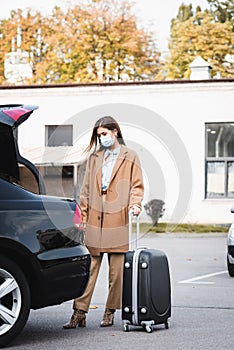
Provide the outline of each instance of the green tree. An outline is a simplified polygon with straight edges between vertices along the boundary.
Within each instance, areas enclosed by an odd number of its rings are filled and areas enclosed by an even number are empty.
[[[167,74],[167,79],[185,79],[189,78],[190,74],[189,64],[193,61],[196,56],[200,56],[209,62],[212,68],[212,73],[214,77],[217,73],[224,77],[233,77],[234,75],[233,66],[227,60],[228,55],[233,55],[234,36],[232,30],[232,24],[229,20],[223,23],[215,22],[212,14],[208,11],[202,12],[200,8],[196,8],[196,13],[192,15],[187,19],[179,17],[181,19],[175,19],[172,21],[171,34],[169,45],[170,55],[167,60],[166,64]],[[191,9],[189,5],[189,10]]]
[[[234,1],[232,0],[222,0],[224,1],[216,0],[207,0],[210,6],[210,11],[214,17],[216,22],[218,22],[223,23],[228,21],[232,23],[232,29],[234,32]]]
[[[180,5],[177,16],[176,15],[176,20],[183,22],[187,20],[192,17],[193,17],[193,11],[192,4],[188,5],[183,4],[181,5]]]

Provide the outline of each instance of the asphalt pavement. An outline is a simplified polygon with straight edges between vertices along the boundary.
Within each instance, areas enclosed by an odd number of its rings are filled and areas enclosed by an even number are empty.
[[[28,321],[22,333],[9,346],[10,350],[21,349],[25,350],[42,349],[52,350],[73,349],[102,350],[106,349],[117,350],[127,349],[140,350],[144,349],[171,350],[192,350],[203,349],[229,350],[233,349],[234,339],[233,325],[234,315],[234,279],[228,276],[226,264],[226,235],[222,233],[216,234],[192,234],[149,234],[141,236],[140,245],[163,250],[168,255],[171,276],[172,296],[172,315],[169,321],[169,329],[165,329],[163,325],[154,327],[153,333],[147,333],[140,327],[131,327],[129,332],[123,332],[120,310],[116,312],[115,323],[113,327],[101,328],[99,325],[102,318],[107,290],[107,261],[104,260],[92,301],[90,310],[87,316],[87,327],[73,330],[63,330],[62,325],[68,321],[72,312],[72,300],[61,305],[38,310],[32,310]]]

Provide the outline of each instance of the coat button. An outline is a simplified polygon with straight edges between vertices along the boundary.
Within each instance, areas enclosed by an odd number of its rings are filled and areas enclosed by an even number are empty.
[[[100,220],[100,218],[102,217],[98,216],[98,220]]]

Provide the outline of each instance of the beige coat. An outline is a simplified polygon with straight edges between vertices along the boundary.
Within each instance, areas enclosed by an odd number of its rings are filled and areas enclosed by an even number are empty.
[[[97,256],[102,252],[110,252],[123,253],[128,250],[128,218],[129,208],[133,205],[137,205],[141,208],[141,202],[143,198],[144,188],[141,168],[138,156],[135,151],[131,150],[124,145],[121,145],[120,152],[115,164],[106,196],[101,196],[102,178],[102,166],[104,150],[96,152],[89,157],[87,164],[81,196],[81,200],[80,205],[82,213],[83,222],[87,223],[85,237],[86,244],[90,251],[91,255]]]

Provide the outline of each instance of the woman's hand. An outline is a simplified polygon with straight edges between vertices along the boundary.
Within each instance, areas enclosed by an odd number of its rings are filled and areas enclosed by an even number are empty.
[[[139,206],[135,205],[133,205],[130,209],[130,210],[134,216],[138,216],[140,214],[141,210]]]
[[[77,229],[80,231],[81,231],[85,232],[86,228],[86,223],[80,222],[82,223],[76,224]]]

